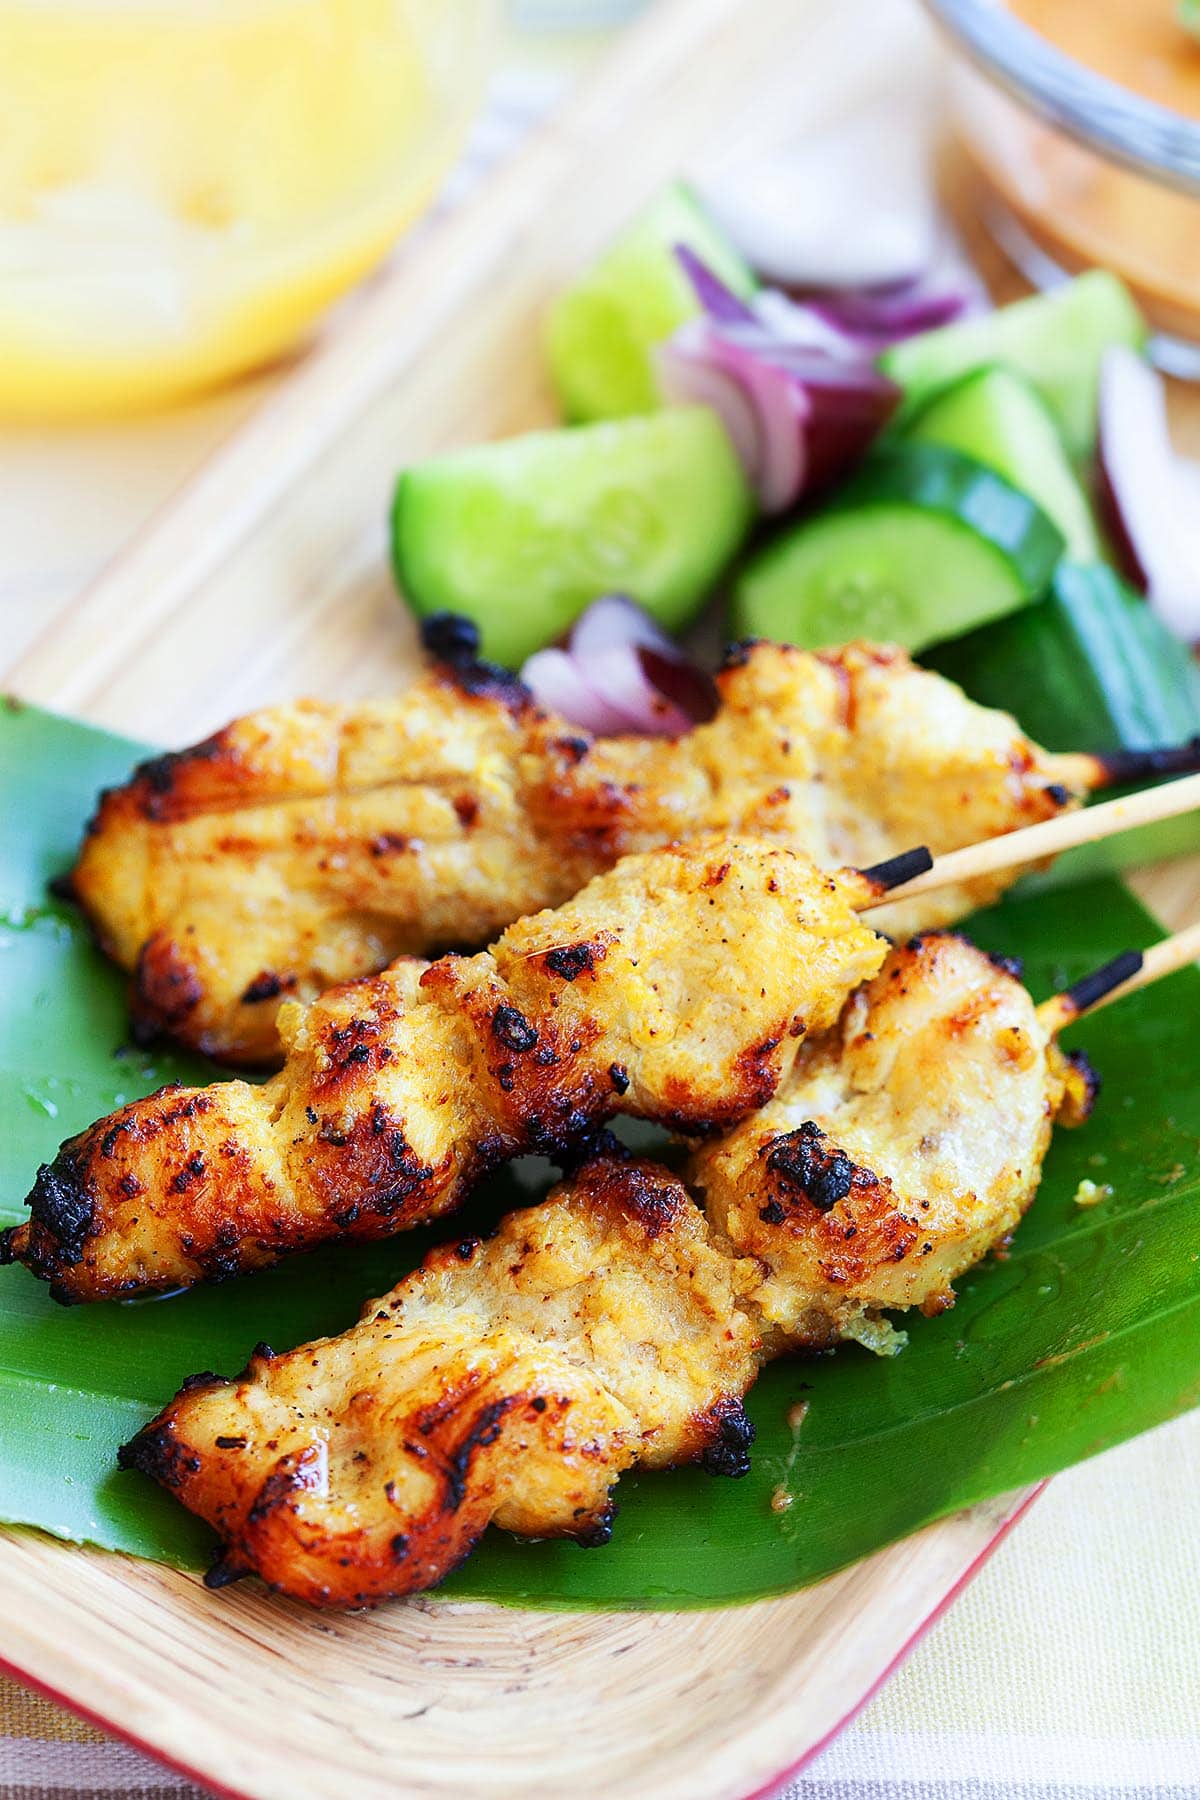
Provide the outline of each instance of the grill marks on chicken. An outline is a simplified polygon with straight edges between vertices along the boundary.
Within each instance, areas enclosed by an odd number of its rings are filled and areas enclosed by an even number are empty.
[[[658,1166],[602,1152],[539,1206],[509,1215],[491,1241],[439,1248],[350,1332],[277,1357],[261,1351],[234,1382],[199,1376],[124,1451],[123,1462],[153,1476],[216,1529],[223,1546],[213,1584],[253,1571],[284,1592],[320,1605],[356,1605],[434,1585],[467,1553],[490,1521],[525,1535],[603,1539],[611,1513],[610,1488],[624,1469],[701,1460],[716,1473],[743,1474],[752,1431],[739,1404],[765,1360],[790,1349],[829,1345],[844,1335],[880,1341],[879,1308],[946,1307],[953,1278],[1010,1234],[1037,1189],[1053,1122],[1076,1123],[1087,1114],[1094,1083],[1050,1041],[1020,981],[963,941],[935,936],[893,953],[823,1038],[808,1040],[777,1102],[694,1159],[691,1172],[706,1201],[707,1218],[679,1181]]]
[[[379,1238],[453,1209],[482,1172],[519,1153],[563,1151],[619,1111],[692,1133],[728,1126],[771,1098],[807,1031],[828,1029],[852,990],[879,967],[887,946],[852,908],[863,899],[862,878],[826,876],[803,855],[780,846],[721,837],[626,858],[565,906],[517,921],[488,953],[427,964],[403,958],[380,976],[336,987],[311,1006],[288,1005],[280,1015],[287,1060],[279,1074],[261,1088],[234,1080],[199,1089],[170,1088],[123,1108],[67,1143],[34,1183],[30,1221],[0,1236],[0,1256],[25,1262],[64,1301],[92,1300],[228,1277],[335,1238]]]
[[[233,1385],[203,1377],[122,1453],[124,1462],[148,1472],[216,1527],[225,1547],[215,1583],[252,1570],[280,1589],[316,1604],[357,1604],[433,1585],[467,1553],[490,1520],[521,1534],[605,1542],[611,1525],[610,1489],[621,1471],[638,1462],[659,1467],[705,1457],[741,1467],[751,1434],[739,1401],[756,1371],[757,1327],[739,1300],[754,1274],[713,1248],[702,1217],[676,1179],[656,1166],[601,1158],[535,1208],[509,1215],[492,1240],[441,1247],[347,1334],[277,1357],[261,1349]]]
[[[716,717],[677,741],[637,736],[597,739],[536,708],[520,684],[470,660],[439,664],[396,699],[341,708],[309,701],[246,716],[198,747],[145,764],[128,784],[103,795],[71,879],[103,948],[131,973],[134,1022],[236,1063],[278,1061],[277,1010],[288,998],[309,1000],[333,984],[380,970],[397,956],[483,943],[520,915],[560,903],[621,856],[708,831],[764,836],[805,849],[824,867],[871,865],[920,842],[939,854],[1043,819],[1074,803],[1080,758],[1053,758],[1029,742],[1008,715],[974,706],[953,684],[915,666],[901,650],[859,644],[817,655],[763,642],[735,649],[719,679]],[[893,937],[950,921],[995,897],[1012,877],[1004,874],[890,909],[880,924]]]
[[[692,1157],[687,1174],[711,1221],[738,1253],[755,1258],[761,1274],[752,1295],[767,1333],[790,1345],[819,1350],[848,1337],[887,1349],[890,1329],[879,1317],[886,1310],[919,1307],[929,1315],[953,1304],[952,1282],[1014,1230],[1035,1192],[1054,1122],[1078,1123],[1090,1110],[1094,1083],[1085,1063],[1065,1056],[1039,1022],[1027,991],[1011,971],[959,937],[927,935],[891,953],[879,974],[851,998],[835,1030],[803,1046],[788,1078],[767,1107]]]

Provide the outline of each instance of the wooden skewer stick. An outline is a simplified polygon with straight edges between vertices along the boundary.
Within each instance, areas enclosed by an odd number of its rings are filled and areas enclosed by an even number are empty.
[[[1200,773],[1043,822],[930,859],[927,852],[915,851],[861,871],[866,891],[859,910],[910,897],[1033,862],[1149,824],[1200,809]],[[908,878],[905,857],[922,870]]]
[[[1051,772],[1067,789],[1082,793],[1092,793],[1110,787],[1190,774],[1200,770],[1200,734],[1179,745],[1102,753],[1059,753],[1049,758]]]
[[[1054,1034],[1084,1014],[1098,1010],[1200,959],[1200,926],[1199,922],[1155,944],[1145,951],[1127,951],[1044,1002],[1037,1008],[1038,1018]]]

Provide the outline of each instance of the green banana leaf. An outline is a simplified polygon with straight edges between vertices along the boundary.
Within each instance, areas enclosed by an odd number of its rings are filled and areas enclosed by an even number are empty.
[[[672,1607],[744,1601],[802,1586],[944,1514],[1038,1479],[1161,1422],[1200,1401],[1200,978],[1191,970],[1099,1014],[1073,1032],[1106,1077],[1095,1119],[1082,1132],[1058,1134],[1039,1196],[1006,1262],[990,1262],[960,1282],[957,1308],[935,1320],[907,1319],[908,1349],[887,1361],[850,1346],[828,1357],[780,1362],[766,1372],[750,1401],[759,1436],[751,1476],[731,1483],[690,1471],[622,1480],[616,1536],[605,1550],[517,1542],[494,1532],[448,1585],[453,1594],[547,1606]],[[423,1254],[431,1236],[415,1232],[391,1244],[323,1254],[238,1283],[161,1301],[63,1310],[20,1268],[0,1270],[0,1519],[192,1568],[205,1560],[210,1535],[143,1477],[114,1471],[114,1450],[197,1368],[237,1369],[260,1337],[281,1348],[350,1324],[366,1294],[382,1292]],[[75,912],[47,896],[47,880],[67,867],[98,786],[124,776],[140,747],[27,707],[0,710],[0,993],[0,1223],[17,1219],[34,1171],[64,1137],[120,1102],[167,1080],[213,1075],[199,1060],[128,1048],[121,979],[94,950]],[[1118,883],[1104,881],[1013,903],[976,918],[970,931],[984,945],[1023,956],[1034,991],[1045,994],[1128,946],[1157,936],[1151,921]],[[476,1225],[543,1190],[549,1170],[533,1162],[486,1186],[470,1209]],[[1074,1198],[1083,1179],[1112,1186],[1112,1197],[1085,1211]]]

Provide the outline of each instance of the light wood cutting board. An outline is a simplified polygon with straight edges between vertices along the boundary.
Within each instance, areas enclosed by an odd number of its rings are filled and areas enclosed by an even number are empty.
[[[665,179],[700,175],[927,72],[929,41],[906,0],[663,0],[620,44],[594,83],[460,211],[431,227],[365,295],[337,335],[312,355],[100,580],[6,676],[5,685],[30,699],[153,741],[186,742],[252,705],[305,692],[347,698],[402,683],[415,668],[413,633],[385,571],[384,516],[397,466],[444,447],[513,432],[553,417],[535,342],[545,301]],[[0,1664],[214,1787],[258,1798],[437,1796],[442,1800],[547,1800],[592,1793],[610,1800],[734,1800],[771,1792],[852,1714],[983,1559],[1031,1497],[1026,1493],[944,1522],[816,1587],[782,1600],[701,1614],[549,1614],[419,1600],[352,1617],[320,1617],[248,1589],[211,1596],[196,1580],[129,1559],[70,1549],[28,1533],[0,1533]],[[1183,864],[1139,884],[1169,919],[1198,908],[1200,871]]]

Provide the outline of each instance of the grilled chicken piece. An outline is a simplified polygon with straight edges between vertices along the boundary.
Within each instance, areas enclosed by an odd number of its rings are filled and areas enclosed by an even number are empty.
[[[277,1357],[261,1350],[234,1382],[199,1376],[123,1452],[122,1461],[153,1476],[216,1529],[224,1548],[209,1579],[213,1586],[253,1571],[284,1592],[320,1605],[356,1605],[434,1585],[467,1553],[490,1521],[527,1536],[572,1535],[593,1543],[607,1534],[610,1488],[624,1468],[701,1460],[716,1473],[743,1474],[752,1431],[739,1403],[763,1362],[785,1350],[865,1336],[884,1349],[878,1308],[949,1305],[951,1279],[1009,1235],[1037,1188],[1054,1118],[1073,1124],[1085,1116],[1095,1085],[1052,1044],[1020,982],[970,945],[940,936],[895,953],[824,1038],[808,1040],[783,1101],[695,1160],[707,1190],[708,1220],[663,1168],[601,1154],[538,1206],[509,1215],[493,1239],[440,1248],[347,1334]]]
[[[692,1158],[687,1177],[704,1202],[710,1221],[738,1253],[756,1258],[761,1274],[752,1296],[768,1332],[797,1347],[823,1348],[850,1337],[884,1350],[895,1340],[881,1312],[918,1306],[929,1315],[953,1304],[952,1281],[1012,1232],[1034,1195],[1054,1121],[1078,1123],[1090,1112],[1094,1080],[1084,1060],[1065,1056],[1040,1022],[1027,992],[1009,965],[993,961],[962,938],[930,935],[892,952],[878,975],[849,1001],[836,1030],[806,1044],[772,1103]]]
[[[467,658],[441,662],[397,699],[346,707],[307,702],[246,716],[197,748],[146,763],[128,784],[103,795],[71,880],[104,949],[131,973],[134,1023],[143,1032],[164,1031],[216,1057],[243,1064],[279,1061],[277,1015],[282,1000],[313,998],[332,984],[378,971],[397,956],[481,944],[522,914],[560,903],[622,855],[711,831],[766,836],[807,850],[823,867],[867,866],[918,843],[939,854],[1055,815],[1103,777],[1094,758],[1049,756],[1030,743],[1008,715],[974,706],[953,684],[915,666],[901,650],[858,644],[818,655],[764,642],[735,649],[720,677],[717,716],[678,740],[636,736],[596,739],[535,707],[519,683]],[[996,897],[1013,877],[1008,872],[910,902],[881,917],[880,929],[895,937],[951,921]]]
[[[68,1142],[39,1174],[29,1200],[31,1220],[0,1235],[0,1260],[20,1260],[46,1280],[60,1301],[93,1300],[225,1278],[335,1238],[381,1238],[452,1209],[482,1172],[517,1154],[568,1147],[619,1111],[694,1133],[730,1124],[770,1099],[806,1032],[830,1027],[851,991],[880,966],[887,944],[857,916],[872,882],[855,872],[828,876],[801,853],[759,841],[718,837],[626,858],[565,906],[517,921],[485,954],[427,964],[404,958],[382,975],[333,989],[309,1008],[292,1003],[280,1016],[288,1056],[283,1070],[263,1087],[232,1080],[201,1089],[168,1088],[119,1110]]]
[[[281,1590],[319,1605],[356,1605],[432,1585],[468,1553],[490,1520],[519,1534],[607,1541],[613,1482],[635,1462],[654,1467],[701,1459],[719,1471],[743,1473],[751,1432],[740,1403],[757,1370],[757,1327],[739,1297],[756,1272],[713,1247],[702,1216],[676,1178],[654,1165],[601,1159],[536,1207],[509,1215],[493,1239],[440,1247],[349,1333],[278,1357],[260,1347],[235,1383],[203,1376],[123,1452],[123,1462],[149,1473],[215,1526],[225,1547],[213,1584],[253,1570]]]

